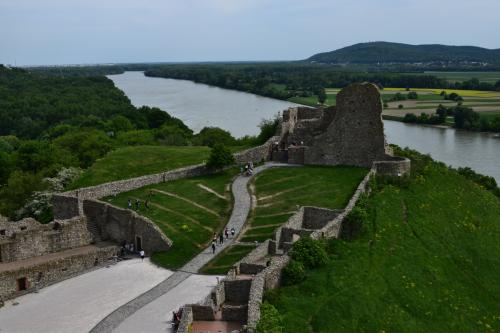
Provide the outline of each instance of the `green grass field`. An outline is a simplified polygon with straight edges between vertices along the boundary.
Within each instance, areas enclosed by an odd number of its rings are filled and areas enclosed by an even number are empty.
[[[290,216],[297,211],[300,206],[315,206],[335,209],[344,208],[358,185],[367,173],[367,169],[352,167],[328,167],[307,166],[295,168],[275,168],[267,170],[257,175],[253,181],[257,202],[247,223],[248,229],[240,236],[239,241],[244,242],[261,242],[271,237],[276,228],[288,220]],[[237,245],[230,247],[227,251],[220,254],[202,269],[201,272],[223,274],[235,263],[245,256],[252,249],[242,248]]]
[[[432,75],[441,78],[445,79],[450,82],[459,82],[468,80],[476,78],[481,82],[496,83],[500,78],[500,72],[445,72],[427,71],[423,74],[428,75]]]
[[[189,147],[185,146],[181,147],[159,146],[135,146],[129,147],[119,148],[110,152],[104,157],[98,160],[77,179],[68,188],[73,189],[101,184],[108,182],[157,173],[182,167],[201,163],[209,158],[210,148],[206,147]]]
[[[173,247],[169,251],[153,254],[152,261],[166,268],[176,269],[180,267],[209,245],[214,233],[218,233],[228,221],[232,207],[232,200],[229,185],[237,172],[236,168],[222,173],[179,180],[148,186],[112,197],[105,198],[106,201],[122,208],[127,208],[128,198],[134,203],[136,198],[142,202],[139,210],[140,214],[150,219],[159,226],[162,231],[173,241]],[[150,209],[145,209],[144,202],[149,198]]]
[[[414,177],[407,186],[386,185],[367,200],[370,222],[364,226],[363,233],[354,241],[332,240],[331,259],[327,266],[309,272],[306,280],[300,284],[282,288],[266,295],[267,300],[277,307],[283,319],[285,333],[319,332],[500,332],[500,199],[489,192],[443,166],[432,164],[423,168],[423,174]]]

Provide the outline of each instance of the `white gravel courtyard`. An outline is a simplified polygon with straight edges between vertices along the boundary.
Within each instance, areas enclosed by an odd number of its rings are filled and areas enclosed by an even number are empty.
[[[132,259],[120,262],[107,268],[98,269],[61,282],[40,290],[38,293],[31,293],[6,302],[5,306],[0,309],[0,332],[17,333],[45,332],[58,333],[64,333],[87,332],[111,312],[159,283],[171,275],[171,271],[159,268],[151,263],[147,259],[143,262],[139,259]],[[15,301],[19,305],[12,305]]]

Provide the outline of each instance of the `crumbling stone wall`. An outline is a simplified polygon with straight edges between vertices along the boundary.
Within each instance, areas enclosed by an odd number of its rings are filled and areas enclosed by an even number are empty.
[[[117,254],[119,249],[115,246],[108,246],[106,247],[92,249],[85,253],[61,258],[57,258],[39,263],[37,262],[31,264],[28,262],[24,265],[11,269],[0,266],[0,300],[4,300],[22,295],[24,293],[39,289],[54,283],[79,274],[82,272],[103,264],[105,264]],[[27,283],[27,291],[17,291],[17,279],[26,277]]]
[[[126,243],[136,243],[136,237],[140,237],[142,242],[142,247],[147,254],[160,251],[166,251],[171,247],[172,243],[152,221],[142,216],[131,210],[119,208],[104,202],[93,200],[85,200],[83,204],[84,213],[88,221],[88,225],[94,227],[92,231],[95,238],[102,240],[111,240],[119,244]]]
[[[0,262],[10,262],[56,252],[72,248],[80,247],[90,244],[92,238],[87,229],[86,219],[83,217],[78,217],[69,220],[52,222],[47,224],[41,224],[33,219],[29,218],[14,222],[10,221],[0,222]]]

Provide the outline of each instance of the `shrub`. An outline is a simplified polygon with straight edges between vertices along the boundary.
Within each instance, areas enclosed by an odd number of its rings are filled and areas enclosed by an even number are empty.
[[[408,113],[404,116],[403,121],[403,122],[410,123],[416,123],[418,121],[418,117],[414,114],[412,113]]]
[[[342,230],[341,237],[344,239],[351,240],[358,236],[361,232],[363,225],[368,222],[368,214],[364,207],[357,205],[346,217],[343,222],[342,226]]]
[[[313,268],[321,266],[327,263],[328,257],[326,251],[322,242],[312,239],[308,237],[304,237],[297,241],[294,245],[291,254],[292,259],[303,263],[304,267],[309,268]]]
[[[305,268],[303,263],[295,260],[291,260],[289,264],[283,269],[282,274],[282,281],[283,285],[293,285],[301,282],[306,279],[306,275]]]
[[[211,151],[209,159],[207,163],[207,167],[211,169],[221,169],[234,163],[234,158],[230,150],[225,147],[224,145],[220,144],[215,144]]]
[[[398,107],[398,109],[402,109],[405,107],[401,104],[399,104]]]
[[[256,333],[282,333],[283,331],[282,318],[279,313],[277,309],[271,304],[265,301],[261,306],[261,316],[256,328]]]
[[[408,93],[407,98],[410,99],[414,100],[418,99],[418,95],[417,92],[413,91],[412,91]]]

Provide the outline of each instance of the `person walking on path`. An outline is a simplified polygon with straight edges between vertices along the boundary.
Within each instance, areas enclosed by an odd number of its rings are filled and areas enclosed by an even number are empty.
[[[131,199],[128,199],[128,209],[132,209],[132,203]]]
[[[224,237],[222,231],[219,236],[219,241],[220,245],[222,245],[224,241]]]
[[[212,246],[211,244],[213,254],[215,254],[216,246],[216,242],[214,241],[212,241]]]
[[[235,230],[233,226],[231,229],[231,234],[233,238],[235,235]]]
[[[226,227],[224,232],[226,240],[227,239],[229,238],[229,231],[227,227]]]
[[[141,260],[143,261],[145,256],[145,251],[143,250],[141,250],[140,253]]]

